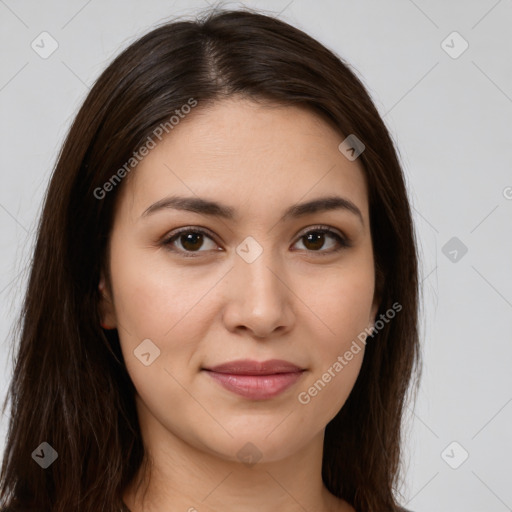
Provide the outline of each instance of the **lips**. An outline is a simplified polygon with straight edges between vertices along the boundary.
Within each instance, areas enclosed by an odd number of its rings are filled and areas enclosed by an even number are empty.
[[[274,359],[261,362],[250,360],[238,360],[202,369],[212,378],[226,389],[243,397],[256,400],[270,399],[282,393],[298,381],[305,370],[297,365],[287,361]]]
[[[288,373],[297,372],[303,370],[299,366],[284,360],[273,359],[261,362],[250,360],[238,360],[218,365],[207,369],[219,373],[224,373],[242,375],[270,375],[280,373]]]

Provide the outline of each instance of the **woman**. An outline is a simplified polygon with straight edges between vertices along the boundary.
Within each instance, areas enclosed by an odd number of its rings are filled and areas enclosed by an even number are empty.
[[[9,396],[12,408],[1,476],[0,504],[8,510],[83,511],[256,510],[397,511],[402,417],[407,392],[419,366],[417,252],[404,179],[389,133],[360,81],[338,57],[306,34],[277,19],[249,11],[223,11],[196,22],[173,22],[159,27],[131,45],[109,65],[90,92],[71,127],[51,179],[44,205],[21,322],[21,336]]]

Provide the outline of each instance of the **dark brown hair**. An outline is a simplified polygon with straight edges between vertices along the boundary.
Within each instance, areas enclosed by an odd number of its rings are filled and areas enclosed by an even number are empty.
[[[0,505],[16,509],[58,512],[116,512],[127,509],[121,495],[146,460],[134,402],[134,387],[125,368],[117,331],[105,331],[100,326],[98,282],[102,268],[108,277],[108,243],[119,186],[98,200],[94,193],[136,152],[153,130],[193,97],[200,107],[236,95],[258,101],[304,106],[322,115],[344,137],[354,133],[367,147],[359,157],[367,181],[377,290],[382,300],[377,318],[398,302],[403,309],[368,341],[360,374],[346,403],[326,428],[322,474],[326,487],[335,495],[348,501],[360,512],[380,512],[400,510],[397,503],[404,410],[413,377],[419,376],[418,295],[417,249],[403,174],[392,139],[361,81],[339,57],[305,33],[280,20],[245,9],[237,11],[210,11],[199,21],[174,21],[161,25],[130,45],[101,74],[76,116],[61,151],[48,188],[39,225],[27,290],[19,320],[19,340],[8,398],[11,411],[0,482]],[[47,442],[59,452],[57,461],[44,470],[32,460],[32,453],[41,442]]]

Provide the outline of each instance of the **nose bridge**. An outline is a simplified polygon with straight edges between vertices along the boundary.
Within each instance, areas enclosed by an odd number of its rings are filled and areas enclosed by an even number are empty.
[[[277,301],[281,293],[280,289],[283,285],[276,275],[281,267],[279,263],[273,256],[273,252],[268,244],[266,248],[253,237],[247,237],[237,248],[236,252],[238,257],[235,265],[239,271],[238,276],[242,283],[243,290],[254,296],[255,300],[260,298],[269,304],[273,301]]]
[[[251,330],[256,336],[261,337],[267,336],[277,328],[287,326],[291,320],[284,276],[280,276],[282,266],[277,258],[273,257],[273,252],[269,244],[265,247],[254,238],[248,236],[236,249],[236,257],[230,279],[229,303],[225,320],[233,330],[242,326]]]

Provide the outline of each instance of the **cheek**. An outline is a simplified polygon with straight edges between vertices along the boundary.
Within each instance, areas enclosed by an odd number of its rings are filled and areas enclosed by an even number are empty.
[[[197,308],[202,309],[200,302],[205,293],[215,285],[216,280],[212,273],[198,267],[192,272],[184,272],[167,260],[162,247],[157,257],[149,258],[144,254],[144,250],[132,252],[130,256],[121,256],[116,261],[113,257],[112,276],[115,283],[116,314],[127,331],[141,339],[152,337],[159,340],[172,340],[172,334],[181,328],[183,322],[187,323],[187,318]]]
[[[157,387],[164,396],[172,396],[180,392],[179,382],[186,386],[192,367],[190,362],[197,349],[197,345],[205,335],[208,325],[212,321],[209,309],[204,307],[205,299],[201,300],[206,291],[213,288],[217,279],[213,275],[204,274],[199,268],[194,279],[190,279],[190,273],[185,273],[167,263],[163,253],[157,258],[148,258],[143,251],[125,248],[121,245],[113,245],[111,269],[114,286],[115,308],[122,351],[128,372],[141,396],[145,396],[150,402],[155,399],[154,391]],[[149,353],[149,365],[145,366],[137,355]],[[138,347],[147,345],[148,349],[141,352]]]
[[[298,390],[296,398],[299,408],[303,408],[303,420],[313,428],[319,425],[325,426],[339,411],[343,406],[351,392],[358,377],[364,357],[365,349],[364,338],[358,338],[362,330],[361,324],[366,325],[364,321],[365,315],[354,309],[354,317],[347,316],[346,311],[332,319],[332,326],[337,334],[314,338],[315,350],[310,350],[312,363],[310,372]],[[358,314],[361,320],[357,320]]]
[[[310,316],[310,337],[315,349],[309,351],[312,363],[310,374],[298,391],[297,401],[304,409],[304,420],[327,423],[338,413],[348,397],[358,377],[365,351],[365,341],[374,291],[374,278],[371,259],[367,265],[360,265],[338,269],[329,273],[329,278],[322,287],[315,288],[315,293],[310,289],[307,295],[308,299],[307,304],[315,314]]]
[[[326,425],[340,410],[349,396],[358,377],[364,355],[364,347],[357,347],[357,355],[351,351],[350,362],[345,358],[344,353],[334,357],[330,363],[310,375],[298,391],[297,400],[299,407],[303,408],[304,421],[310,421],[316,424]]]
[[[145,262],[120,258],[112,272],[112,278],[115,282],[116,314],[119,324],[120,344],[128,373],[143,404],[161,423],[173,428],[180,428],[171,421],[170,411],[180,409],[182,418],[200,418],[205,421],[204,413],[183,389],[188,389],[196,368],[191,361],[211,319],[208,310],[202,307],[201,296],[216,283],[211,276],[191,281],[190,275],[180,272],[168,265],[156,264],[147,258]],[[149,352],[149,365],[145,365],[142,355]],[[147,347],[144,351],[139,349],[143,344]],[[179,434],[185,436],[186,432]]]
[[[374,277],[372,264],[370,260],[367,264],[362,264],[335,269],[331,269],[323,274],[307,280],[302,288],[298,287],[298,294],[305,298],[304,302],[310,313],[307,317],[317,325],[316,333],[322,338],[325,351],[330,353],[334,350],[340,350],[369,325],[374,292]],[[310,286],[316,282],[316,286]]]

